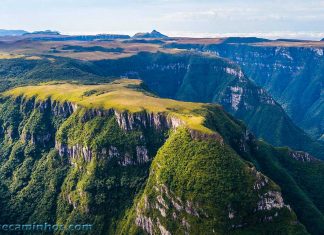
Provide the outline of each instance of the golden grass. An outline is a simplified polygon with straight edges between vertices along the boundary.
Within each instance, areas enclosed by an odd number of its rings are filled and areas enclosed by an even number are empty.
[[[32,60],[38,60],[42,59],[41,57],[37,56],[28,56],[23,54],[17,53],[0,52],[0,60],[3,59],[1,60],[12,59],[19,59],[23,58],[21,59]]]
[[[103,60],[110,59],[119,59],[123,58],[130,57],[136,54],[137,53],[119,53],[99,52],[74,52],[68,53],[64,52],[54,56],[70,58],[75,59],[87,61]]]
[[[206,104],[186,102],[182,102],[169,99],[164,99],[151,96],[142,91],[135,89],[141,84],[141,80],[135,80],[123,79],[108,84],[92,85],[82,85],[70,83],[46,83],[35,86],[18,87],[1,94],[4,96],[11,96],[15,97],[22,96],[26,98],[30,98],[34,97],[38,100],[44,100],[48,98],[62,102],[68,101],[86,108],[115,109],[121,111],[128,111],[133,113],[140,112],[144,110],[155,113],[164,113],[181,119],[189,128],[205,132],[206,133],[212,133],[212,131],[203,125],[205,118],[201,115],[195,113],[194,110],[202,110]]]
[[[8,53],[4,52],[0,52],[0,59],[14,59],[26,57],[24,55],[16,54]]]
[[[39,60],[43,59],[39,56],[29,56],[24,59],[28,60]]]
[[[150,43],[123,43],[123,40],[116,40],[112,41],[94,41],[88,42],[72,41],[54,42],[50,41],[40,42],[22,42],[16,43],[13,47],[9,48],[1,48],[2,52],[0,52],[0,60],[3,53],[3,59],[21,58],[30,59],[39,59],[43,56],[53,56],[76,59],[80,60],[89,61],[101,60],[110,59],[119,59],[129,57],[143,51],[155,53],[159,51],[167,53],[174,54],[184,51],[180,49],[166,48],[161,47],[161,45]],[[106,48],[122,48],[125,50],[121,53],[115,53],[98,51],[84,52],[75,52],[61,49],[66,45],[77,46],[89,47],[94,46],[100,46]],[[54,50],[51,48],[54,48],[61,53],[54,53],[50,51]]]

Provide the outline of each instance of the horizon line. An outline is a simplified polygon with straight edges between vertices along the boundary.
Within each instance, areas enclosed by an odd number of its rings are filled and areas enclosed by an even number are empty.
[[[175,31],[161,30],[156,30],[170,37],[178,37],[201,38],[216,38],[239,37],[254,37],[268,39],[272,40],[281,39],[287,39],[310,40],[320,40],[324,39],[324,32],[314,31],[309,32],[305,31],[282,31],[260,32],[227,32],[223,33],[201,32]],[[109,31],[105,32],[101,31],[93,32],[85,32],[87,31],[79,32],[71,31],[63,30],[65,31],[47,29],[39,30],[12,29],[1,28],[0,30],[14,30],[12,31],[20,30],[25,31],[31,33],[39,31],[44,31],[48,30],[59,33],[62,35],[72,36],[81,35],[88,35],[111,34],[115,34],[132,36],[139,32],[142,33],[150,32],[153,30],[128,31]]]

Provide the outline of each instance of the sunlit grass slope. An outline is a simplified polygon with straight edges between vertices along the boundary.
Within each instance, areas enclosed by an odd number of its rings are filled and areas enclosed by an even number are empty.
[[[5,92],[1,95],[15,97],[22,96],[26,98],[31,98],[35,97],[38,100],[45,100],[49,98],[61,102],[71,102],[79,106],[87,108],[110,109],[112,108],[121,111],[128,111],[134,113],[144,111],[156,113],[164,113],[178,118],[184,122],[189,128],[209,133],[213,132],[203,125],[205,117],[201,114],[207,104],[187,102],[182,102],[169,99],[164,99],[156,97],[144,89],[143,89],[141,80],[122,79],[108,84],[92,85],[84,85],[69,83],[57,83],[53,82],[49,83],[44,83],[37,86],[31,86],[19,87]]]

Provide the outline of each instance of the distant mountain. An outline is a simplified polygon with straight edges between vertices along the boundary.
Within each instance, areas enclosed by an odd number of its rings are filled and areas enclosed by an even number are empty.
[[[133,36],[133,38],[167,38],[169,37],[155,30],[154,30],[150,33],[138,33]]]
[[[0,36],[18,36],[28,33],[27,31],[21,30],[12,30],[0,29]]]
[[[225,39],[223,43],[251,43],[268,42],[272,40],[262,38],[252,37],[230,37],[226,39]]]
[[[33,33],[31,34],[27,34],[27,36],[31,36],[32,40],[37,41],[106,41],[118,39],[128,39],[131,37],[128,35],[108,34],[88,35],[75,35],[75,36],[55,34],[37,34]]]
[[[28,33],[28,32],[23,35],[59,35],[61,34],[57,31],[47,30],[43,31],[35,31],[31,33]]]
[[[308,42],[309,40],[295,39],[276,39],[276,41],[292,42]]]

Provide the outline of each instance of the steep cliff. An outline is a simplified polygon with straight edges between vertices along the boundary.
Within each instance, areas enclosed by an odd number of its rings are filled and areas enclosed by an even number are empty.
[[[96,67],[101,68],[103,74],[117,76],[142,79],[146,83],[149,88],[160,96],[180,100],[195,102],[218,103],[224,106],[225,110],[229,112],[239,119],[243,120],[257,137],[262,138],[276,146],[288,146],[295,149],[309,152],[319,158],[324,158],[324,145],[313,140],[303,131],[293,123],[282,107],[268,94],[266,90],[257,86],[251,81],[248,78],[240,67],[233,62],[213,56],[209,54],[185,53],[173,55],[161,53],[141,53],[135,56],[118,60],[108,60],[95,62]]]
[[[324,230],[322,196],[323,168],[324,164],[305,153],[284,149],[277,149],[256,140],[243,124],[234,119],[217,106],[160,99],[146,92],[139,81],[120,80],[120,82],[106,85],[49,84],[40,86],[17,88],[2,94],[0,109],[1,194],[0,217],[3,222],[68,224],[75,223],[94,224],[92,234],[135,234],[139,233],[160,234],[247,234],[264,233],[307,234],[303,224],[311,234],[321,234]],[[310,172],[304,180],[297,176],[301,172]]]
[[[248,78],[241,68],[233,62],[213,56],[209,53],[203,54],[191,52],[170,54],[143,52],[127,58],[93,61],[81,61],[56,57],[47,57],[34,60],[28,60],[24,58],[0,60],[0,91],[7,89],[18,84],[36,84],[40,81],[63,80],[83,81],[89,83],[107,82],[120,77],[136,78],[144,80],[148,87],[161,97],[187,101],[211,103],[221,103],[225,109],[236,117],[244,121],[258,138],[262,138],[276,146],[287,146],[302,151],[306,151],[319,158],[323,157],[324,149],[323,145],[313,140],[292,122],[281,106],[262,88],[258,87],[252,82]],[[320,103],[318,103],[316,110],[310,112],[317,115],[317,120],[321,120]],[[205,50],[203,45],[199,45],[200,50]],[[214,51],[211,47],[206,51]],[[232,45],[230,42],[225,45]],[[309,123],[319,123],[315,121]]]
[[[305,130],[312,136],[317,139],[321,138],[324,132],[324,100],[323,91],[324,49],[322,45],[317,45],[309,46],[305,44],[300,45],[274,42],[254,44],[250,43],[234,43],[229,44],[227,43],[215,45],[201,45],[195,48],[202,51],[213,52],[222,57],[230,59],[240,65],[248,77],[269,92],[274,99],[280,104],[296,124]],[[192,48],[192,45],[182,46],[188,49]],[[177,47],[180,45],[172,45]]]

